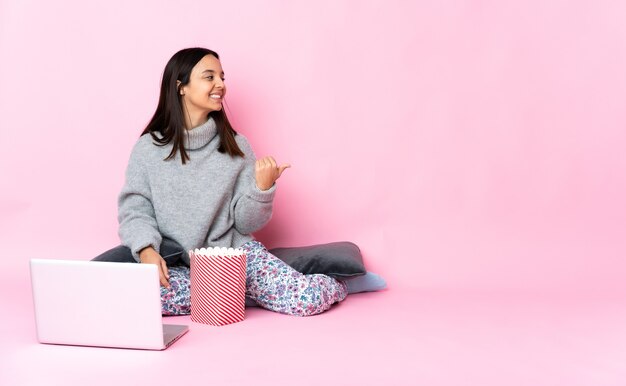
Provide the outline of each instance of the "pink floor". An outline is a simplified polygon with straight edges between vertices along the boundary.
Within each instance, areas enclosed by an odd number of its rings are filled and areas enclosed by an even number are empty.
[[[383,292],[351,295],[348,299],[325,314],[308,318],[286,316],[255,308],[248,309],[244,322],[223,327],[212,327],[194,323],[187,317],[166,317],[168,323],[190,324],[190,332],[164,352],[45,345],[36,342],[28,271],[2,275],[4,287],[1,306],[0,385],[169,385],[173,384],[264,385],[531,385],[626,385],[626,301],[599,295],[592,296],[486,293],[392,288]]]

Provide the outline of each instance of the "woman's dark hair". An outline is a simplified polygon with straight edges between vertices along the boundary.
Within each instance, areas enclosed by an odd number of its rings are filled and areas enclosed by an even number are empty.
[[[168,61],[163,74],[158,105],[152,118],[141,135],[149,133],[159,146],[164,146],[173,141],[173,147],[171,152],[165,160],[173,159],[178,151],[180,151],[183,165],[190,158],[184,146],[185,121],[182,105],[182,97],[179,92],[180,87],[187,85],[190,80],[190,75],[193,68],[205,55],[211,55],[219,59],[218,53],[204,48],[188,48],[179,51]],[[230,123],[223,109],[210,112],[208,116],[214,119],[220,139],[219,152],[227,153],[231,156],[245,156],[234,139],[237,134]],[[153,132],[159,132],[163,138],[158,138]]]

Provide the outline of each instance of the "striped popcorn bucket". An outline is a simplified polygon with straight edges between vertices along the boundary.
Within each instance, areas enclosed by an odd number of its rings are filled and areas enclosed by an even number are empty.
[[[246,273],[246,255],[241,249],[225,248],[204,248],[189,251],[191,266],[190,278],[191,282],[191,321],[216,326],[221,326],[242,321],[244,319],[245,307]]]

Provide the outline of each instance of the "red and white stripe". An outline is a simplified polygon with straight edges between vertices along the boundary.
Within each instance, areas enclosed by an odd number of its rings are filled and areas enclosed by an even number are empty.
[[[246,255],[241,249],[211,248],[189,251],[191,262],[191,321],[217,326],[222,326],[244,320],[245,306],[246,272]]]

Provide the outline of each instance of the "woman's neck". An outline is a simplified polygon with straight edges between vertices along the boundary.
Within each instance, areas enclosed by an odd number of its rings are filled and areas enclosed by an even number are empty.
[[[184,110],[185,126],[188,131],[203,124],[208,121],[208,112],[204,111],[194,111],[188,108]]]

